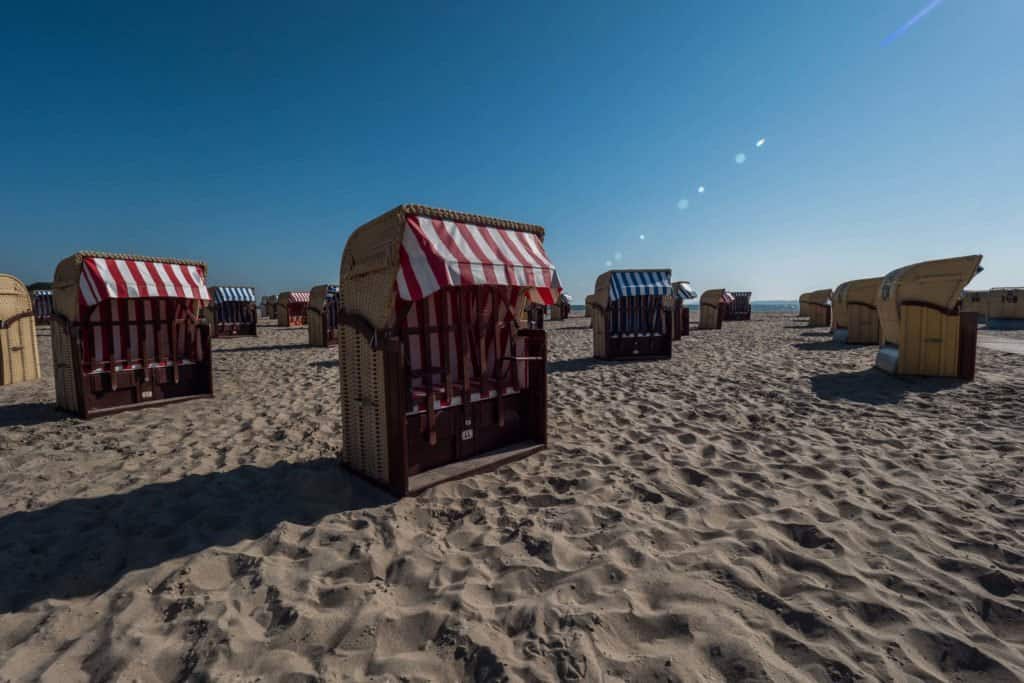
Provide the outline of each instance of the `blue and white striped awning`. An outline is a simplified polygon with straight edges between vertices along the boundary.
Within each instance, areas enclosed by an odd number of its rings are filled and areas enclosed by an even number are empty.
[[[676,298],[685,300],[688,299],[693,299],[697,298],[697,293],[695,289],[693,289],[690,283],[685,281],[674,283],[674,293]]]
[[[338,285],[328,285],[327,290],[325,296],[325,300],[337,297],[339,289]]]
[[[256,303],[254,288],[248,287],[234,287],[219,286],[215,287],[210,287],[214,302],[218,303],[233,302]]]
[[[52,297],[52,290],[32,290],[31,292],[32,296],[36,298],[45,297]]]
[[[644,295],[668,295],[672,293],[671,276],[671,271],[667,270],[661,271],[646,270],[642,271],[614,271],[612,274],[610,292],[610,300],[614,301],[622,297]]]

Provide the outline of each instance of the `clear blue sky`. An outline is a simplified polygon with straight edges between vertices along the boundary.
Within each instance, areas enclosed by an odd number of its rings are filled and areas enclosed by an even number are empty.
[[[893,34],[933,0],[883,0],[726,2],[403,3],[186,3],[177,5],[74,3],[6,8],[0,32],[3,96],[0,108],[0,223],[3,233],[0,269],[28,280],[49,280],[59,259],[81,248],[205,259],[212,284],[253,284],[263,293],[335,280],[345,239],[356,226],[401,202],[416,202],[540,223],[567,290],[581,301],[609,260],[621,267],[668,267],[700,288],[753,289],[756,299],[779,299],[930,258],[983,252],[986,269],[975,286],[1024,285],[1024,4],[1021,0],[945,0],[902,33]]]

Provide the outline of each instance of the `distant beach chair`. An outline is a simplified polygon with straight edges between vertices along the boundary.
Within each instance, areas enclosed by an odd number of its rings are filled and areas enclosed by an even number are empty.
[[[53,300],[52,289],[41,289],[29,290],[32,298],[32,305],[36,324],[49,323],[53,310]]]
[[[987,319],[988,307],[990,292],[986,290],[964,290],[961,300],[961,312],[966,313],[973,313],[977,314],[979,322],[985,322]]]
[[[806,307],[807,315],[809,318],[808,327],[831,327],[832,301],[832,289],[823,289],[803,294],[800,299],[801,308]]]
[[[57,406],[85,417],[213,395],[209,327],[201,322],[201,312],[210,298],[206,283],[206,265],[196,261],[86,252],[80,252],[59,262],[54,277],[54,311],[51,323]]]
[[[257,312],[254,288],[248,287],[222,286],[208,286],[211,299],[209,304],[203,311],[203,316],[210,328],[212,337],[257,336]]]
[[[339,322],[338,285],[323,284],[313,287],[310,291],[309,305],[307,311],[309,342],[310,346],[324,347],[335,346],[338,342],[337,336]]]
[[[728,305],[733,301],[732,295],[725,289],[706,290],[701,294],[700,303],[699,329],[703,330],[714,329],[721,329]]]
[[[276,316],[279,327],[295,327],[307,324],[307,311],[310,295],[309,291],[284,291],[279,294],[276,306]]]
[[[276,315],[275,306],[276,308],[277,295],[269,295],[261,297],[261,309],[264,317],[274,319],[276,319]]]
[[[726,305],[724,316],[724,320],[729,321],[750,321],[752,312],[751,303],[752,292],[747,291],[739,292],[729,290],[728,294],[734,299]]]
[[[593,313],[592,309],[593,303],[595,299],[593,293],[585,298],[585,318],[592,318]]]
[[[685,301],[697,298],[697,293],[688,281],[678,281],[672,283],[672,337],[674,341],[689,335],[690,313]]]
[[[961,257],[923,262],[892,271],[884,278],[879,291],[878,310],[881,326],[881,345],[876,358],[876,366],[890,374],[957,377],[969,380],[974,378],[977,343],[977,314],[961,312],[960,301],[963,289],[980,270],[981,255]]]
[[[524,323],[527,328],[532,329],[543,330],[545,317],[547,309],[546,305],[533,302],[527,302],[523,307],[520,313],[520,320]]]
[[[994,288],[988,291],[986,313],[987,328],[994,330],[1017,330],[1024,329],[1024,287],[1019,288]]]
[[[32,299],[24,284],[12,275],[0,274],[0,385],[5,385],[35,380],[40,377],[39,355],[36,334],[36,325]]]
[[[644,269],[640,270],[614,270],[604,273],[597,278],[592,306],[592,320],[595,358],[611,359],[670,358],[672,351],[671,271],[667,269]]]
[[[798,303],[799,307],[797,317],[808,318],[811,314],[808,299],[809,293],[805,293],[800,295]]]
[[[841,284],[835,289],[832,298],[832,334],[834,342],[850,344],[877,344],[879,340],[880,326],[877,308],[877,298],[883,277],[848,281]]]
[[[520,321],[527,301],[550,306],[561,292],[557,275],[543,248],[543,228],[524,223],[405,204],[358,228],[348,239],[341,262],[339,354],[341,382],[343,461],[347,467],[403,496],[442,482],[491,468],[538,451],[546,445],[547,388],[545,332]]]
[[[565,320],[570,316],[571,308],[571,297],[563,293],[559,297],[558,301],[553,306],[552,304],[550,318],[552,321]]]

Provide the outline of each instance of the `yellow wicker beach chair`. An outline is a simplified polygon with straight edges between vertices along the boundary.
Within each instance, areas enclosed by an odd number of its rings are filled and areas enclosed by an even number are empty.
[[[973,380],[977,343],[977,314],[960,312],[959,305],[963,289],[980,270],[981,255],[967,256],[919,263],[890,272],[881,283],[877,307],[881,325],[882,343],[876,358],[876,366],[892,374],[958,377]]]
[[[40,377],[39,356],[36,336],[35,315],[32,297],[22,282],[12,275],[0,274],[0,385],[5,385],[36,380]]]
[[[1000,330],[1013,329],[1017,330],[1024,329],[1024,287],[1012,288],[992,288],[987,294],[986,319],[988,328]]]
[[[802,307],[806,307],[805,309],[809,318],[808,327],[831,327],[832,303],[832,289],[822,289],[803,294],[800,299]]]
[[[519,318],[528,301],[547,306],[555,302],[561,290],[555,270],[543,249],[543,228],[513,221],[405,204],[356,229],[345,246],[340,269],[339,356],[341,383],[343,462],[353,470],[401,495],[523,457],[546,446],[547,400],[545,331],[531,328]]]
[[[309,305],[307,310],[309,341],[310,346],[327,347],[337,345],[338,315],[338,285],[324,284],[313,287],[310,291]]]
[[[704,290],[700,298],[700,309],[699,326],[700,330],[715,329],[721,329],[728,306],[733,300],[731,294],[724,289]]]
[[[876,303],[883,277],[854,280],[842,283],[835,290],[832,297],[832,326],[833,340],[838,343],[857,344],[877,344],[879,340],[880,326]]]

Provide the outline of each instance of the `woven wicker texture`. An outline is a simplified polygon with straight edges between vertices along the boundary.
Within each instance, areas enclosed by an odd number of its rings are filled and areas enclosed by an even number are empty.
[[[40,377],[39,359],[34,315],[32,311],[32,299],[27,289],[21,281],[10,275],[0,274],[0,321],[4,321],[0,328],[0,385],[36,380]]]
[[[700,297],[700,308],[699,325],[700,329],[714,329],[718,327],[719,312],[718,311],[725,289],[712,289],[703,291]]]
[[[977,273],[982,259],[980,254],[918,263],[895,270],[886,275],[881,286],[877,307],[882,328],[883,341],[899,344],[901,323],[900,306],[906,302],[924,303],[953,313],[961,298],[964,288]]]
[[[847,328],[849,324],[849,303],[862,304],[874,307],[877,299],[883,278],[879,277],[847,281],[835,287],[832,297],[833,304],[832,321],[834,328]]]
[[[324,320],[322,314],[327,293],[330,285],[322,284],[313,287],[310,291],[310,301],[307,309],[308,331],[309,343],[313,346],[325,346],[325,335]]]

